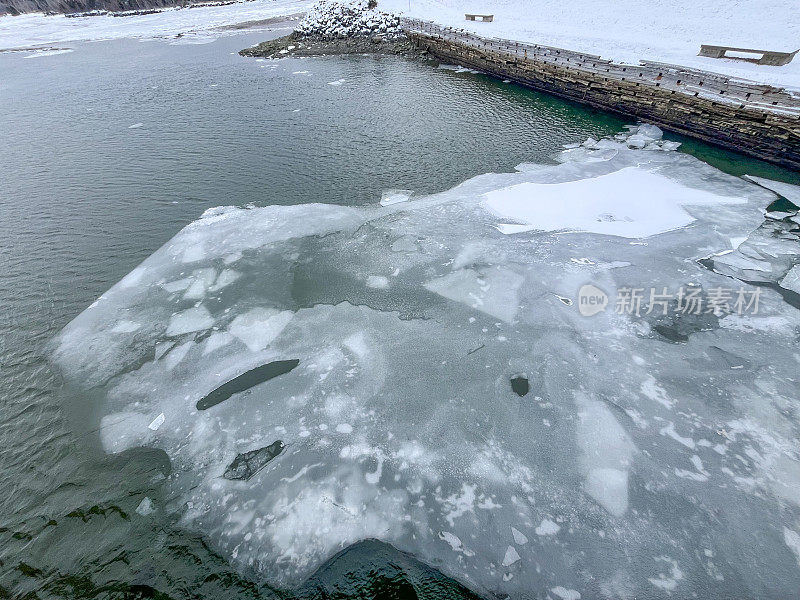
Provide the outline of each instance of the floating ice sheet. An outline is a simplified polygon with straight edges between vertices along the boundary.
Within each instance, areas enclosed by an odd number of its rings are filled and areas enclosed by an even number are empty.
[[[611,296],[620,288],[752,286],[706,267],[701,258],[730,250],[731,238],[752,238],[775,194],[673,151],[630,149],[624,141],[599,140],[563,153],[557,165],[526,165],[515,173],[481,175],[441,194],[361,208],[316,205],[213,209],[188,226],[68,325],[54,342],[53,357],[82,403],[89,401],[106,452],[145,445],[165,449],[173,464],[164,506],[245,571],[279,585],[298,583],[345,545],[370,537],[389,541],[485,593],[569,598],[690,597],[694,592],[706,598],[787,597],[800,586],[797,543],[800,478],[796,333],[800,315],[774,288],[764,287],[758,315],[619,314],[613,301],[592,317],[582,317],[576,292],[586,283]],[[508,236],[496,230],[498,210],[528,229]],[[236,378],[288,361],[293,366],[250,381]],[[508,382],[524,373],[529,392],[520,397]],[[219,388],[225,401],[196,405]],[[260,456],[279,439],[281,452]],[[245,464],[242,477],[231,477],[233,466]]]

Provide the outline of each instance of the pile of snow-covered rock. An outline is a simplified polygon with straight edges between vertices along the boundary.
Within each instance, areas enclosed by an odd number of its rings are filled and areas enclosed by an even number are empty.
[[[368,37],[379,36],[390,38],[401,36],[399,16],[375,10],[376,2],[369,3],[365,0],[357,0],[350,2],[345,2],[334,0],[321,0],[312,7],[294,32],[302,36],[320,36],[326,38]]]

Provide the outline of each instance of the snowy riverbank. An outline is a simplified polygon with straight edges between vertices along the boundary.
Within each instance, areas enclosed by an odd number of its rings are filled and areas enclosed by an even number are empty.
[[[173,38],[181,36],[180,43],[201,43],[214,41],[228,28],[242,24],[304,13],[312,6],[313,2],[306,0],[255,0],[220,6],[212,6],[189,9],[168,9],[152,14],[131,16],[122,18],[106,15],[71,18],[61,15],[45,15],[40,13],[0,17],[0,51],[61,46],[83,41],[95,41],[128,38],[140,39]]]
[[[705,0],[674,0],[668,3],[657,0],[620,0],[613,3],[600,3],[589,0],[577,0],[567,3],[546,0],[533,5],[522,0],[379,0],[381,9],[475,32],[481,35],[547,45],[600,55],[605,58],[636,64],[640,60],[659,61],[706,70],[778,86],[800,89],[800,58],[782,67],[767,66],[728,59],[715,59],[696,56],[702,43],[790,52],[800,48],[800,4],[794,0],[766,0],[757,3],[746,0],[732,0],[723,4]],[[492,23],[465,21],[465,13],[494,14]]]

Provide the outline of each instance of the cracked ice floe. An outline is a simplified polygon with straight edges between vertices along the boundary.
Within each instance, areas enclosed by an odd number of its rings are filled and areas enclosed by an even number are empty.
[[[724,597],[784,597],[800,583],[797,561],[778,532],[798,530],[786,510],[796,505],[800,480],[796,426],[798,361],[795,338],[800,316],[774,289],[764,290],[758,315],[729,315],[683,329],[677,342],[652,333],[662,323],[606,310],[586,319],[571,300],[588,280],[609,293],[621,287],[678,287],[690,281],[708,290],[729,280],[697,262],[758,228],[774,193],[672,151],[630,149],[623,141],[602,140],[562,153],[559,164],[526,165],[515,173],[481,175],[440,194],[361,208],[321,205],[213,209],[188,226],[68,325],[54,342],[53,355],[78,400],[92,403],[90,414],[107,453],[142,446],[162,448],[174,463],[159,510],[178,514],[184,527],[202,533],[224,557],[280,586],[298,582],[346,545],[372,536],[386,541],[479,588],[500,593],[595,597],[597,590],[626,590],[628,596],[689,592],[689,582],[707,582]],[[676,193],[727,199],[715,204],[675,203],[694,221],[634,244],[629,237],[569,231],[575,218],[568,208],[554,228],[504,235],[496,230],[497,216],[485,207],[486,194],[528,183],[551,187],[581,181],[588,195],[607,189],[609,175],[623,171],[619,185],[657,180]],[[708,571],[704,548],[720,556],[754,538],[760,551],[745,562],[734,556],[718,570],[740,573],[719,583]],[[277,377],[236,380],[262,366],[292,360],[294,367]],[[226,400],[198,410],[197,403],[222,387]],[[530,382],[524,399],[508,384],[519,373]],[[278,439],[285,445],[280,453],[263,451]],[[244,464],[240,478],[227,479],[225,473]],[[642,204],[649,198],[650,187],[639,188]]]

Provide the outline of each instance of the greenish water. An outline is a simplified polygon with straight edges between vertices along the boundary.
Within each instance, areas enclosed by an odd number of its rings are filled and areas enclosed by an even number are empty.
[[[79,435],[62,409],[59,394],[62,384],[47,364],[43,346],[74,316],[207,208],[218,205],[328,203],[355,205],[376,202],[387,188],[403,188],[421,194],[444,190],[472,176],[491,171],[510,171],[517,163],[546,160],[565,144],[616,133],[625,123],[620,119],[474,74],[435,69],[435,65],[389,57],[289,59],[273,63],[238,57],[237,50],[264,38],[264,34],[244,34],[205,45],[169,45],[159,42],[105,42],[81,45],[73,53],[28,60],[19,55],[0,55],[1,132],[0,225],[0,337],[1,388],[0,523],[0,596],[39,598],[269,598],[280,592],[242,578],[199,537],[182,530],[168,514],[141,520],[135,511],[143,494],[161,501],[161,481],[170,468],[164,453],[142,449],[110,457],[98,451],[94,435]],[[465,597],[469,592],[427,567],[382,545],[358,545],[327,564],[297,593],[306,597]],[[687,150],[730,172],[797,181],[797,175],[699,144],[687,143]]]

